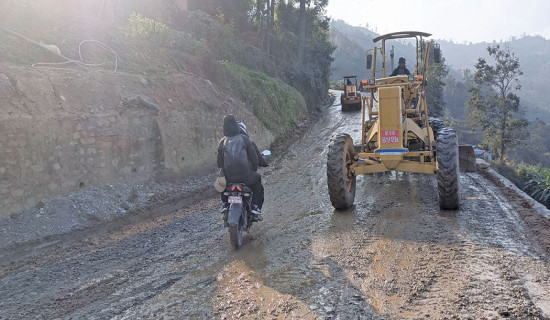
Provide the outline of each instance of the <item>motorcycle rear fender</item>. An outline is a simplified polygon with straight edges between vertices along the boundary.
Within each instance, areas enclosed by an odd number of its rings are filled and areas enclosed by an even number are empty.
[[[232,203],[230,206],[229,210],[228,219],[228,224],[231,226],[237,226],[241,217],[242,213],[244,209],[243,207],[244,203]]]

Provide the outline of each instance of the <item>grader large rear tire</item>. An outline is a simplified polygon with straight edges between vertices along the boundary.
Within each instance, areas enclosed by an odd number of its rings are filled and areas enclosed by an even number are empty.
[[[330,141],[327,157],[327,180],[330,199],[332,204],[335,209],[342,210],[349,208],[353,205],[356,188],[356,176],[349,174],[349,164],[351,164],[354,156],[354,147],[352,138],[347,134],[333,134]]]
[[[441,209],[450,210],[458,209],[460,200],[459,175],[459,164],[458,143],[456,133],[453,129],[447,128],[443,128],[438,131],[437,146],[437,158],[438,168],[437,172],[438,194],[438,201]]]
[[[438,132],[445,127],[443,120],[436,118],[430,117],[429,120],[429,124],[433,131],[434,135],[434,139],[437,140],[438,136]]]

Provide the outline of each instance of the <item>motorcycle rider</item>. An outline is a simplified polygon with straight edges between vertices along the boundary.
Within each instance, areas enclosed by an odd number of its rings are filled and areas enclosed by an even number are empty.
[[[251,142],[253,147],[256,151],[258,159],[258,166],[261,167],[267,167],[268,165],[267,161],[259,150],[255,142],[252,140],[250,138],[247,131],[246,126],[243,122],[238,122],[239,127],[240,129],[240,133],[244,135],[249,138]]]
[[[251,214],[253,218],[258,221],[263,220],[261,213],[261,207],[263,204],[263,187],[261,183],[261,175],[257,172],[258,162],[258,154],[251,141],[246,135],[240,133],[240,128],[234,116],[230,114],[224,117],[223,130],[224,137],[220,141],[218,146],[217,163],[219,168],[223,169],[227,184],[234,183],[244,183],[251,189],[253,193]],[[226,212],[228,207],[227,198],[222,192],[221,196],[223,204],[222,213]]]

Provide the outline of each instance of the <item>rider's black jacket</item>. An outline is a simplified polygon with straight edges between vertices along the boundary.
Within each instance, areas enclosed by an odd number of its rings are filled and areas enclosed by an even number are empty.
[[[227,138],[233,136],[240,134],[240,129],[236,120],[233,115],[226,115],[224,118],[223,131],[224,137],[220,140],[217,152],[217,164],[219,168],[224,168],[224,143]],[[246,150],[248,160],[252,171],[256,171],[258,167],[258,159],[257,152],[250,140],[246,135],[242,135]],[[246,181],[249,173],[235,172],[224,172],[226,179],[233,180],[227,182],[241,182]]]

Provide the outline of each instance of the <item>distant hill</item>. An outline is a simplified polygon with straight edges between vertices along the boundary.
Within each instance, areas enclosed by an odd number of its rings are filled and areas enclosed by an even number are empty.
[[[550,83],[550,41],[540,36],[526,36],[519,38],[513,38],[510,40],[499,44],[503,46],[508,46],[513,53],[519,58],[520,66],[524,74],[520,77],[521,91],[518,93],[521,99],[521,103],[528,111],[525,116],[530,120],[540,119],[550,125],[550,109],[547,104],[550,100],[550,90],[548,90]],[[448,66],[457,71],[465,69],[474,70],[478,57],[488,58],[486,47],[493,43],[459,44],[437,40],[441,47]]]
[[[377,36],[375,33],[365,28],[349,26],[344,22],[340,20],[332,22],[329,34],[331,40],[337,47],[333,54],[333,58],[331,80],[335,82],[342,79],[343,75],[357,74],[359,78],[368,78],[366,67],[366,49],[372,49],[372,39]]]
[[[332,41],[337,47],[333,55],[332,71],[331,80],[336,81],[341,80],[344,74],[357,74],[359,79],[366,78],[370,78],[371,70],[366,71],[366,50],[372,50],[374,38],[380,35],[366,28],[351,26],[341,20],[331,21],[330,37]],[[397,59],[402,56],[413,62],[415,55],[415,47],[409,43],[405,43],[395,44],[395,68],[397,65]],[[377,71],[381,69],[381,61],[378,61]],[[386,61],[390,65],[389,55]]]
[[[523,74],[520,78],[521,90],[519,94],[522,106],[529,111],[524,115],[530,120],[540,119],[550,125],[550,109],[548,105],[550,98],[550,46],[550,41],[538,36],[526,36],[519,38],[513,38],[504,42],[498,42],[503,46],[508,46],[514,54],[518,57]],[[369,78],[371,74],[366,71],[366,50],[372,49],[373,45],[372,39],[380,35],[366,28],[351,26],[340,20],[331,21],[330,37],[333,43],[338,47],[333,54],[334,61],[332,65],[331,81],[336,81],[341,79],[344,74],[356,74],[361,78]],[[449,74],[455,77],[457,81],[462,81],[462,70],[467,69],[474,70],[478,57],[488,58],[487,47],[493,43],[458,44],[444,40],[437,40],[437,30],[417,30],[433,33],[432,37],[441,47],[443,56],[446,60],[446,64],[450,69]],[[414,46],[406,43],[395,46],[395,57],[405,56],[409,62],[414,56]]]

